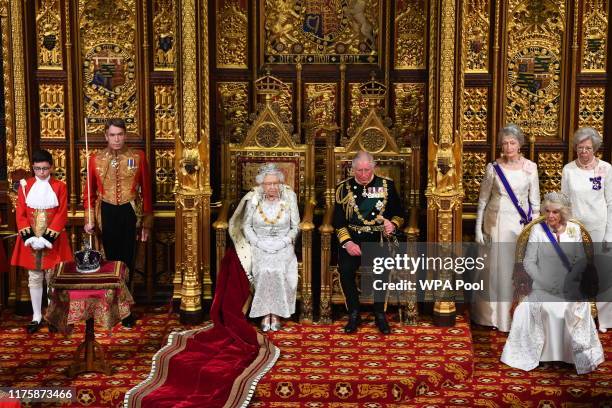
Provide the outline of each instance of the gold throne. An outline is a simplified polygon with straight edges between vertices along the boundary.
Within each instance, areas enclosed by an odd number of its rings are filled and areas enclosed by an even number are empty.
[[[385,126],[385,120],[378,104],[385,97],[386,87],[373,79],[361,85],[360,92],[369,105],[368,110],[350,137],[343,140],[340,147],[335,146],[335,128],[322,129],[327,135],[327,167],[326,208],[322,224],[319,228],[321,235],[321,288],[320,317],[322,322],[329,323],[332,319],[332,304],[345,304],[345,299],[341,288],[338,267],[332,256],[332,246],[334,231],[332,223],[334,209],[336,185],[352,175],[352,160],[359,151],[366,151],[372,154],[376,162],[375,174],[393,179],[405,210],[409,210],[410,216],[404,215],[404,224],[402,228],[409,241],[417,241],[419,234],[417,223],[418,183],[418,150],[408,147],[400,147],[392,130]],[[416,300],[400,304],[400,312],[408,322],[416,322]],[[361,297],[361,303],[371,303],[373,299]],[[360,279],[359,272],[356,279]]]
[[[300,206],[301,220],[300,226],[301,248],[297,255],[299,263],[298,269],[299,277],[297,292],[297,301],[301,303],[299,319],[303,322],[312,321],[312,298],[311,271],[312,253],[313,215],[315,203],[314,196],[314,170],[313,159],[314,149],[312,145],[295,143],[291,131],[291,125],[283,121],[274,100],[284,85],[280,80],[268,74],[254,82],[257,94],[264,97],[265,101],[257,113],[242,142],[238,143],[230,143],[228,137],[224,141],[221,152],[222,178],[222,204],[218,218],[213,224],[216,234],[216,263],[218,272],[221,260],[225,253],[228,236],[229,219],[240,198],[256,185],[255,178],[261,165],[268,162],[274,162],[285,174],[285,183],[295,191]]]

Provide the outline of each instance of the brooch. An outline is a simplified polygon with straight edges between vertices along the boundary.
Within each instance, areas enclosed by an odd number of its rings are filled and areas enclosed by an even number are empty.
[[[600,176],[596,176],[598,177],[593,177],[588,179],[593,183],[592,189],[597,191],[602,189],[602,183],[601,181],[602,177]]]

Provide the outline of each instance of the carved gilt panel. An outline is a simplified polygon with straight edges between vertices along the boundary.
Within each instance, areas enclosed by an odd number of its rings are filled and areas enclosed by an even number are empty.
[[[37,9],[36,14],[37,48],[38,56],[38,69],[62,70],[63,60],[62,46],[61,7],[60,0],[40,0],[36,2]]]
[[[395,69],[426,69],[426,49],[427,21],[426,0],[398,0],[396,4],[396,12],[394,24],[395,35],[394,58],[394,63]]]
[[[155,114],[155,139],[164,140],[174,140],[176,133],[177,124],[176,115],[174,85],[154,85],[154,94],[155,106],[154,110]]]
[[[477,73],[488,72],[489,53],[490,47],[489,41],[490,25],[490,9],[491,5],[489,0],[468,0],[467,9],[467,13],[463,16],[464,32],[464,51],[466,54],[466,73]]]
[[[527,136],[535,134],[538,138],[547,137],[556,137],[560,135],[561,68],[561,61],[563,61],[563,38],[566,25],[565,0],[510,0],[507,18],[508,24],[506,30],[508,45],[506,57],[507,64],[505,121],[518,124]]]
[[[394,104],[395,127],[399,130],[399,140],[397,141],[400,146],[418,146],[425,131],[425,84],[421,83],[393,83],[395,103]]]
[[[309,83],[305,85],[305,95],[306,117],[307,122],[322,124],[337,124],[336,109],[337,88],[335,83]]]
[[[560,191],[561,187],[561,183],[562,169],[565,163],[564,160],[564,156],[563,152],[542,152],[537,154],[537,160],[539,175],[540,189],[541,195],[554,191]]]
[[[463,117],[461,121],[461,134],[464,142],[487,142],[488,116],[488,95],[489,89],[485,87],[481,88],[465,88],[463,92]]]
[[[89,133],[102,132],[104,122],[111,117],[122,117],[126,122],[128,132],[138,133],[137,107],[138,103],[137,82],[138,84],[135,49],[136,26],[136,0],[97,0],[91,1],[79,0],[78,5],[79,12],[80,40],[82,52],[83,76],[84,111],[90,125]]]
[[[582,87],[579,91],[579,108],[578,121],[579,127],[583,127],[588,126],[597,129],[600,135],[604,136],[604,123],[605,101],[605,88],[601,87]]]
[[[606,72],[606,55],[607,45],[609,1],[601,0],[585,0],[584,5],[581,44],[582,60],[582,72]]]
[[[374,64],[378,62],[381,37],[380,33],[382,9],[382,1],[376,0],[264,0],[264,6],[261,31],[263,35],[264,59],[265,63],[275,63],[290,64],[299,62],[309,64],[314,63],[337,64],[341,62]]]
[[[174,190],[176,176],[174,163],[175,155],[174,149],[156,149],[155,154],[155,202],[160,203],[175,203]]]
[[[217,95],[219,103],[217,105],[218,122],[224,127],[232,143],[239,143],[243,141],[246,134],[249,114],[249,95],[248,90],[249,86],[249,82],[217,82]]]
[[[67,179],[67,166],[66,151],[63,149],[56,149],[46,148],[52,156],[53,160],[53,176],[57,179],[66,183]]]
[[[483,152],[464,152],[462,156],[463,164],[463,185],[465,196],[465,204],[477,204],[479,195],[480,184],[484,176],[487,163],[487,153]]]
[[[159,71],[174,71],[176,37],[175,32],[175,4],[174,0],[154,0],[153,5],[153,14],[154,70]]]
[[[41,139],[65,139],[65,123],[64,100],[64,84],[49,84],[39,83],[39,107],[40,135]]]
[[[217,26],[216,34],[217,36],[216,47],[217,68],[248,68],[248,2],[245,0],[216,0],[216,20]]]

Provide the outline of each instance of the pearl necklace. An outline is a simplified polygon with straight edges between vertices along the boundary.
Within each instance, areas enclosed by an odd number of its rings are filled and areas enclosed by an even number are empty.
[[[595,168],[596,159],[594,156],[593,158],[590,162],[586,164],[582,164],[579,159],[576,159],[576,163],[579,168],[582,169],[587,170],[591,170]]]

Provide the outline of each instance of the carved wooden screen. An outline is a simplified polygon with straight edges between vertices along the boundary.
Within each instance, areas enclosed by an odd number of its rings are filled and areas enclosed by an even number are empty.
[[[106,144],[103,133],[104,122],[112,116],[126,119],[128,133],[127,145],[146,150],[153,186],[156,217],[153,243],[138,248],[135,282],[137,296],[152,299],[154,287],[171,286],[174,269],[174,145],[176,122],[174,94],[175,24],[175,0],[138,1],[134,0],[38,0],[23,3],[26,25],[24,46],[28,84],[26,102],[30,108],[28,126],[28,151],[40,147],[50,150],[54,158],[55,176],[68,184],[70,205],[70,235],[73,248],[81,247],[82,240],[82,186],[84,182],[85,146],[85,119],[92,150],[104,148]]]
[[[350,136],[368,108],[358,89],[359,85],[370,80],[372,73],[388,87],[387,97],[379,103],[398,131],[398,145],[404,146],[421,144],[426,135],[427,39],[428,2],[421,0],[384,1],[380,0],[337,1],[325,0],[215,0],[215,17],[211,33],[215,33],[214,70],[211,86],[215,91],[210,104],[217,109],[211,128],[219,130],[213,135],[211,151],[217,151],[224,137],[235,143],[244,139],[249,122],[249,116],[258,102],[251,85],[266,67],[285,83],[286,88],[276,101],[294,126],[295,138],[303,143],[314,137],[317,202],[323,203],[327,176],[325,162],[326,135],[317,131],[319,126],[334,125],[339,127],[337,145]],[[219,169],[218,159],[211,157],[212,169]],[[213,180],[215,193],[219,192],[221,180]]]
[[[463,169],[463,181],[468,207],[477,203],[479,186],[487,163],[499,155],[496,134],[505,123],[515,122],[523,129],[528,143],[521,149],[524,155],[537,162],[542,193],[560,189],[561,168],[575,156],[572,144],[573,133],[578,127],[591,126],[598,130],[605,139],[600,152],[603,158],[609,161],[611,152],[609,137],[612,115],[604,115],[606,95],[611,90],[607,76],[610,58],[609,29],[609,2],[604,0],[510,0],[500,2],[485,0],[469,0],[464,2],[462,28],[464,49],[465,85],[463,92],[460,131],[464,142]]]

